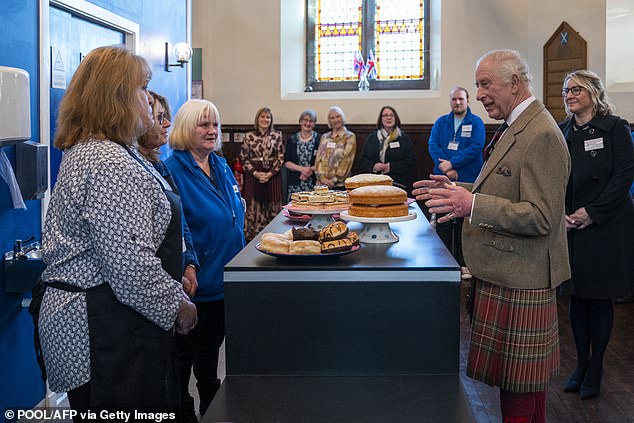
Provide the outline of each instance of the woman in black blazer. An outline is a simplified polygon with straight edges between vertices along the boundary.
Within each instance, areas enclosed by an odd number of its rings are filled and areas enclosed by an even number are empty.
[[[416,165],[417,160],[412,143],[408,135],[400,130],[401,122],[396,110],[390,106],[384,106],[380,111],[377,121],[377,131],[368,135],[362,150],[360,161],[360,168],[363,173],[370,173],[387,174],[398,184],[403,186],[411,194],[411,188],[410,173]]]
[[[566,192],[566,223],[572,278],[561,287],[561,293],[570,294],[570,317],[577,353],[577,366],[564,387],[565,392],[579,392],[582,399],[592,398],[599,393],[603,368],[603,356],[609,341],[613,324],[613,299],[630,296],[631,282],[634,276],[634,206],[628,192],[634,176],[634,150],[628,122],[613,115],[601,79],[591,71],[579,70],[566,76],[562,93],[569,118],[560,124],[568,145],[572,164],[572,169]]]

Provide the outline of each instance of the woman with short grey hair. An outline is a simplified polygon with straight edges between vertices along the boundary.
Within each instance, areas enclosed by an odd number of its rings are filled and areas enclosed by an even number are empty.
[[[314,170],[315,158],[319,142],[319,134],[314,131],[317,117],[315,112],[309,109],[302,112],[299,117],[300,131],[294,134],[288,138],[285,153],[285,166],[288,170],[287,201],[290,201],[292,194],[297,192],[313,190],[315,183],[315,175]]]

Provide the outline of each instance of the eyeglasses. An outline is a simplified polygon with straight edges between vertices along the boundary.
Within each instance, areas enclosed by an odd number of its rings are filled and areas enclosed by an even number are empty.
[[[565,98],[570,91],[574,96],[578,96],[581,92],[584,87],[580,86],[572,86],[574,87],[567,88],[563,88],[561,93],[562,93],[563,98],[564,96]]]
[[[392,118],[396,116],[393,114],[382,114],[381,117],[384,118]]]

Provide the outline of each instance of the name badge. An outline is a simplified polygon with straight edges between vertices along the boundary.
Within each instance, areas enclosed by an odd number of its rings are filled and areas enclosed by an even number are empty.
[[[458,150],[459,143],[454,140],[452,141],[450,141],[447,148],[449,149],[447,150],[454,150],[454,151]]]
[[[602,149],[604,148],[603,140],[602,136],[601,138],[597,138],[584,141],[584,150],[587,151]]]
[[[461,137],[471,137],[472,129],[472,125],[464,125],[462,126]]]
[[[234,183],[233,188],[233,189],[235,193],[239,193],[239,189],[238,185],[235,185]]]
[[[393,142],[389,143],[389,148],[398,148],[400,147],[400,143],[397,141],[395,142]]]
[[[327,141],[326,148],[334,148],[336,147],[336,143],[332,141],[328,142]]]

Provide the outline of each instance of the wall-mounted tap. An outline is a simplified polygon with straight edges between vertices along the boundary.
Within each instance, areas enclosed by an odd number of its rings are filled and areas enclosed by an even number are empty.
[[[31,237],[25,240],[18,240],[20,239],[14,241],[13,254],[13,260],[27,260],[27,254],[31,251],[38,249],[40,246],[39,242],[35,240],[35,236],[31,236]]]

